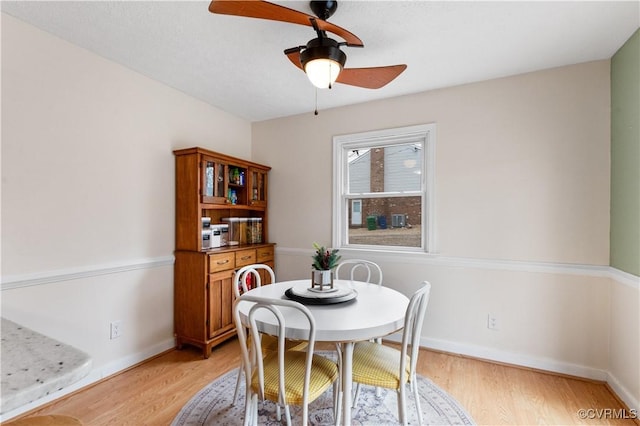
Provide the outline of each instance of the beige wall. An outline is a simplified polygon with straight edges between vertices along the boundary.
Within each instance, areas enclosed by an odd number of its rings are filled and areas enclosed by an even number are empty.
[[[250,157],[251,124],[132,71],[2,14],[2,315],[88,352],[94,361],[90,380],[98,379],[173,346],[174,167],[172,149],[198,145],[242,157]],[[123,337],[109,341],[109,322],[122,320]]]
[[[332,137],[336,135],[433,122],[437,124],[436,163],[438,252],[448,256],[608,265],[609,129],[609,61],[591,63],[428,92],[420,94],[325,111],[276,120],[254,123],[254,158],[273,166],[270,234],[281,246],[307,248],[314,239],[329,240],[331,224]],[[290,208],[290,201],[301,195],[305,196],[297,209]]]
[[[609,361],[610,272],[608,267],[609,237],[610,115],[609,61],[604,60],[351,106],[253,124],[253,159],[272,165],[270,196],[270,238],[277,243],[277,265],[279,278],[295,278],[307,275],[312,241],[331,244],[332,202],[332,136],[427,123],[437,124],[436,161],[436,207],[437,253],[433,255],[396,255],[385,253],[343,251],[344,257],[364,257],[382,264],[386,284],[402,290],[411,282],[431,280],[433,289],[422,342],[431,347],[603,380],[608,379]],[[617,370],[621,392],[629,402],[637,404],[635,371],[629,366]],[[499,331],[486,329],[488,313],[498,316]],[[638,337],[626,343],[632,354],[638,354]],[[630,290],[637,296],[637,285]]]
[[[4,275],[40,272],[84,265],[171,254],[173,249],[174,178],[172,149],[200,144],[219,149],[232,155],[249,156],[251,132],[249,123],[54,37],[3,14],[2,39],[2,100],[3,208]],[[34,261],[33,254],[34,247],[48,254]]]

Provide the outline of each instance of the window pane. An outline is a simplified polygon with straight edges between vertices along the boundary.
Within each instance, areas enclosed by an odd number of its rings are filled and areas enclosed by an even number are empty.
[[[348,176],[348,193],[368,193],[414,191],[421,191],[422,156],[422,142],[416,142],[383,147],[379,147],[363,150],[362,149],[349,151]]]
[[[371,158],[369,149],[352,150],[349,152],[348,175],[348,193],[366,193],[371,192],[370,178],[371,164]]]
[[[367,245],[421,247],[422,200],[420,196],[366,198],[359,200],[352,200],[349,215],[348,244]]]
[[[207,160],[205,171],[205,181],[204,196],[210,197],[214,197],[214,163]]]
[[[421,143],[406,144],[393,146],[384,148],[384,192],[421,191],[421,184],[422,162],[423,155]]]

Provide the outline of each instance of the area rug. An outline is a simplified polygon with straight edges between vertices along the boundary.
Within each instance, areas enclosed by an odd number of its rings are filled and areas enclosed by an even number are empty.
[[[171,426],[216,425],[242,425],[244,417],[244,379],[242,382],[237,403],[232,406],[232,399],[239,370],[235,369],[213,381],[196,394],[181,410],[173,421]],[[454,399],[428,379],[418,375],[418,384],[421,408],[423,412],[423,425],[473,425],[474,423],[470,416]],[[362,385],[356,408],[352,408],[352,425],[399,425],[397,405],[397,393],[392,390],[382,389],[380,397],[376,397],[375,388]],[[332,389],[330,389],[309,405],[309,425],[334,425]],[[281,423],[276,420],[275,405],[268,401],[259,404],[259,425],[278,425],[287,424],[283,414]],[[413,395],[408,391],[407,402],[408,422],[413,426],[418,424]],[[292,424],[299,424],[302,411],[300,407],[291,406]]]

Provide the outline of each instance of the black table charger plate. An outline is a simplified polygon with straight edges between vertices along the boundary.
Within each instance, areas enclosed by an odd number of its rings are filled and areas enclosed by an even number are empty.
[[[285,291],[285,296],[290,299],[306,305],[328,305],[348,302],[354,300],[357,295],[357,291],[352,289],[349,294],[333,297],[324,297],[320,298],[312,296],[308,297],[293,293],[293,287],[292,287]]]

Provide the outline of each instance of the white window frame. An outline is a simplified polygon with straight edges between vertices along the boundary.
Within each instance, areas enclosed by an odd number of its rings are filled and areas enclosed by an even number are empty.
[[[333,193],[332,244],[333,248],[349,249],[427,253],[436,253],[435,216],[435,164],[436,123],[427,124],[337,136],[333,137]],[[348,194],[348,152],[355,149],[360,149],[386,146],[395,144],[417,142],[423,142],[423,168],[421,176],[421,190],[402,192],[402,195],[417,195],[422,196],[422,221],[421,226],[422,232],[421,247],[369,245],[347,244],[349,226],[348,211],[350,199],[359,198],[365,195],[370,198],[377,193],[355,194]],[[381,197],[386,196],[390,193],[382,193]]]

